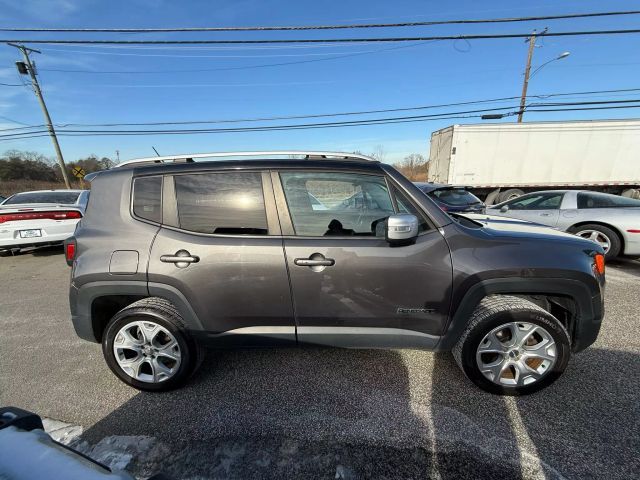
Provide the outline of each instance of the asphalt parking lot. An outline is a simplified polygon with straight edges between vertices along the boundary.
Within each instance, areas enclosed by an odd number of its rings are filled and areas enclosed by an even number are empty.
[[[548,389],[524,398],[503,398],[483,393],[466,380],[449,355],[415,351],[312,349],[287,349],[210,352],[202,367],[183,390],[160,394],[139,393],[119,382],[103,362],[100,346],[78,340],[70,323],[67,299],[68,268],[59,249],[51,249],[0,259],[0,405],[15,405],[83,428],[82,440],[93,446],[106,437],[121,436],[154,445],[153,453],[132,456],[127,467],[141,477],[158,468],[177,478],[456,478],[634,478],[640,470],[640,324],[638,313],[640,293],[640,262],[620,262],[608,264],[607,315],[599,338],[591,348],[573,358],[564,376]]]

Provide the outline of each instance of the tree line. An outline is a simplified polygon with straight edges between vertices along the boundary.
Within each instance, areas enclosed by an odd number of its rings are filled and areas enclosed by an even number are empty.
[[[58,164],[54,159],[35,152],[10,150],[0,157],[0,181],[9,181],[24,180],[53,183],[58,182],[63,183],[63,178]],[[396,168],[412,181],[427,181],[428,175],[428,160],[421,154],[414,153],[407,156],[402,160],[393,164]],[[108,169],[114,166],[115,162],[107,157],[100,158],[93,154],[65,164],[69,178],[73,178],[72,170],[76,167],[80,167],[87,173]],[[388,156],[384,146],[380,145],[369,155],[382,162],[386,161]]]
[[[35,152],[11,150],[4,153],[0,158],[0,181],[9,181],[24,180],[53,183],[58,182],[63,183],[63,178],[62,173],[58,164],[54,159]],[[91,155],[71,162],[66,162],[65,165],[69,178],[73,178],[72,170],[76,167],[81,167],[87,173],[93,172],[110,168],[116,164],[110,158],[104,157],[100,158],[95,155]]]

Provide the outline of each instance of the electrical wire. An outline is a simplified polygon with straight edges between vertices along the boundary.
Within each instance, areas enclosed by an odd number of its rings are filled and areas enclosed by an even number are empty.
[[[112,45],[188,45],[211,44],[292,44],[315,43],[353,43],[357,42],[368,43],[403,42],[413,42],[443,40],[474,40],[497,39],[526,38],[532,37],[532,33],[511,33],[509,34],[478,34],[411,37],[348,38],[314,39],[296,39],[222,40],[86,40],[32,39],[0,39],[0,43],[57,44]],[[640,29],[621,29],[619,30],[600,30],[578,31],[548,32],[537,34],[538,37],[553,37],[576,36],[633,34],[640,33]]]
[[[147,74],[170,73],[182,73],[203,72],[220,71],[243,70],[302,64],[348,58],[402,49],[410,48],[431,43],[426,41],[408,45],[403,45],[380,49],[344,54],[337,54],[330,57],[295,61],[261,64],[244,66],[195,69],[166,70],[116,71],[67,70],[63,69],[39,69],[42,71],[47,71],[71,73],[106,74]],[[95,52],[81,52],[79,53],[90,54]],[[131,56],[140,56],[137,54],[131,54]],[[179,56],[179,58],[185,58],[185,56]],[[103,53],[107,55],[113,53]],[[118,55],[116,52],[112,55]]]
[[[609,12],[600,12],[539,16],[503,18],[430,21],[416,22],[388,23],[380,23],[337,25],[284,26],[259,26],[237,27],[190,27],[168,28],[6,28],[0,28],[0,31],[11,32],[51,32],[114,33],[160,33],[183,32],[205,32],[288,31],[323,30],[349,29],[390,28],[461,24],[505,23],[583,18],[632,15],[640,14],[640,11],[611,11]]]
[[[482,113],[508,110],[512,111],[504,113],[503,118],[519,114],[516,106],[442,113],[438,114],[396,117],[363,120],[298,124],[291,124],[270,126],[200,129],[146,130],[58,130],[57,134],[62,136],[130,136],[171,135],[185,135],[215,133],[237,133],[275,131],[284,131],[359,126],[382,125],[401,123],[408,123],[459,118],[480,118]],[[535,108],[525,111],[530,112],[549,112],[591,110],[640,108],[640,99],[628,101],[638,103],[638,105],[614,105],[581,107],[582,104],[592,105],[597,102],[573,102],[565,104],[548,104],[552,106],[560,106],[565,105],[569,108],[547,108],[546,104],[538,104]],[[28,132],[0,135],[0,140],[5,140],[27,138],[33,138],[37,135],[44,135],[46,130]],[[599,102],[603,103],[614,103],[612,102]]]
[[[108,127],[131,126],[159,126],[182,125],[240,123],[261,122],[283,120],[293,120],[349,116],[364,115],[434,109],[448,107],[495,103],[517,100],[521,96],[513,96],[451,103],[384,109],[312,114],[264,117],[183,121],[139,122],[123,123],[56,123],[54,128],[61,129],[71,127]],[[542,100],[557,97],[565,97],[623,93],[630,94],[640,92],[640,88],[627,88],[625,89],[616,89],[589,91],[553,93],[546,94],[528,95],[527,98],[536,98]],[[27,126],[0,129],[0,131],[12,131],[47,127],[43,124],[33,125],[21,124]]]

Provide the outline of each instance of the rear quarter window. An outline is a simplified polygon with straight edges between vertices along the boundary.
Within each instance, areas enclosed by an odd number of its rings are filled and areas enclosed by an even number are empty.
[[[161,200],[162,184],[162,177],[158,176],[146,177],[135,178],[133,186],[133,212],[136,217],[157,223],[162,223],[162,204]]]
[[[640,207],[640,200],[638,200],[620,196],[593,192],[595,193],[578,193],[577,198],[577,205],[579,209],[602,208],[638,207]]]

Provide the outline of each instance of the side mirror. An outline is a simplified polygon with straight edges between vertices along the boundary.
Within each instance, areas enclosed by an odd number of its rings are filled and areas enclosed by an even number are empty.
[[[385,230],[385,240],[392,246],[408,245],[414,243],[418,234],[419,222],[415,215],[407,214],[396,214],[388,217],[386,221]]]
[[[506,205],[505,205],[500,208],[500,212],[505,213],[509,210],[509,207]]]

